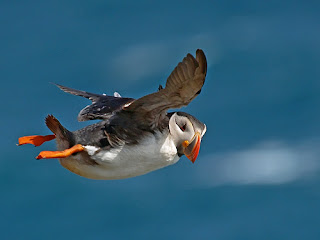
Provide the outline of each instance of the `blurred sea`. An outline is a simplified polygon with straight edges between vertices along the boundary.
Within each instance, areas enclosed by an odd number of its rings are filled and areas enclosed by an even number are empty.
[[[320,239],[320,149],[320,71],[320,26],[319,3],[315,1],[232,1],[186,1],[182,2],[164,1],[157,3],[141,1],[128,2],[106,1],[31,1],[26,2],[4,1],[0,2],[0,77],[2,84],[1,122],[0,201],[0,239],[235,239],[309,239]],[[208,130],[203,140],[198,160],[193,165],[184,156],[176,165],[136,178],[113,181],[98,181],[85,179],[66,170],[55,160],[36,161],[34,157],[42,150],[53,150],[56,144],[49,142],[37,148],[30,146],[16,147],[18,136],[50,133],[43,122],[46,114],[54,114],[69,130],[76,130],[92,122],[78,123],[76,117],[80,109],[89,104],[88,100],[63,93],[50,82],[92,92],[111,94],[116,91],[125,97],[138,98],[156,90],[159,84],[164,84],[167,77],[188,52],[195,54],[196,48],[202,48],[207,55],[209,66],[205,85],[200,95],[187,107],[182,109],[206,123]]]

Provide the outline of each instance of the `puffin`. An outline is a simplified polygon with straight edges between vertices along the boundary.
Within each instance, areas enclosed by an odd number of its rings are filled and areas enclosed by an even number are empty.
[[[50,135],[35,135],[20,137],[17,145],[32,144],[40,147],[44,142],[56,139],[57,151],[41,151],[36,159],[56,158],[64,168],[85,178],[103,180],[109,180],[129,178],[141,175],[176,163],[184,154],[193,164],[196,160],[199,153],[201,141],[206,131],[206,125],[188,113],[182,112],[166,112],[170,109],[178,109],[189,104],[200,93],[205,80],[207,69],[206,57],[202,49],[197,49],[195,58],[189,52],[175,68],[167,79],[165,87],[159,86],[158,91],[137,99],[122,97],[116,92],[111,96],[104,94],[96,94],[67,87],[58,84],[54,84],[65,92],[91,100],[92,104],[87,106],[78,113],[78,121],[99,120],[98,122],[75,131],[69,131],[52,115],[48,115],[45,119],[46,126],[54,133]]]

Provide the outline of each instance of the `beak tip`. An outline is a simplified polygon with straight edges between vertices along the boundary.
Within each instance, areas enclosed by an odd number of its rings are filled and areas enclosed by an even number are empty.
[[[201,139],[200,134],[196,134],[194,139],[193,139],[191,143],[190,144],[188,141],[184,141],[189,143],[188,144],[189,145],[185,146],[184,153],[189,160],[194,164],[198,156],[200,148]]]

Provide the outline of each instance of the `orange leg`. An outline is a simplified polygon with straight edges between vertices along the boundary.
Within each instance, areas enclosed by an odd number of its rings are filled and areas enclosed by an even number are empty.
[[[79,151],[84,151],[85,148],[80,144],[78,144],[68,149],[66,149],[62,151],[44,151],[40,152],[40,153],[36,158],[36,159],[53,158],[64,158],[69,156],[73,154],[74,153],[81,152]]]
[[[18,145],[28,144],[32,144],[36,146],[39,146],[43,144],[44,142],[52,140],[55,138],[55,135],[48,135],[44,136],[38,135],[34,135],[32,136],[28,136],[20,137],[19,140],[19,144],[16,145],[20,146]]]

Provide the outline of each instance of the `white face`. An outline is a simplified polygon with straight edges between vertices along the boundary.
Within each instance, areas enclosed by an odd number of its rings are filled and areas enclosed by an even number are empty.
[[[182,143],[182,142],[186,140],[190,141],[193,137],[195,133],[194,127],[188,118],[184,116],[180,116],[175,113],[174,113],[170,119],[169,124],[169,128],[170,132],[173,137],[175,143],[178,148]]]
[[[191,116],[190,117],[178,115],[176,112],[171,117],[169,121],[169,127],[170,133],[177,148],[179,154],[184,154],[193,162],[194,162],[198,154],[200,146],[201,139],[206,131],[206,126],[202,123]]]

